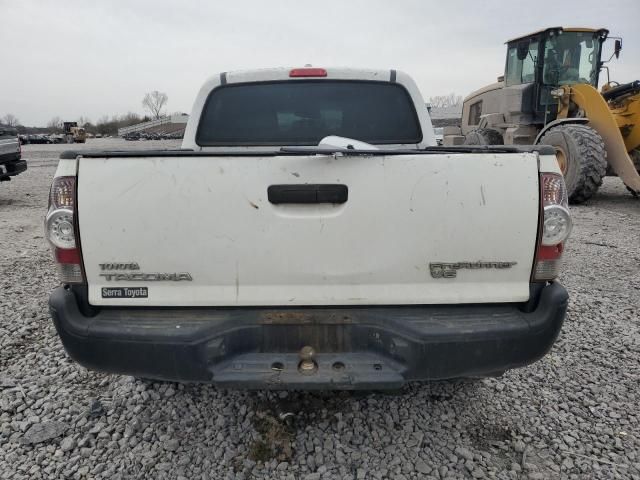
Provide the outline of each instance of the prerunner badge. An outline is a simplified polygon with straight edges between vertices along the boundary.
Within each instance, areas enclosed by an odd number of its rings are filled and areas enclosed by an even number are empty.
[[[101,287],[102,298],[148,298],[148,287]]]

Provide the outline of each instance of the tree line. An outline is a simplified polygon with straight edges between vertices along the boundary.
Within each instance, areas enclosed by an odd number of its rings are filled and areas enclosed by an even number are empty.
[[[85,128],[87,132],[95,134],[110,135],[116,135],[119,128],[127,127],[139,123],[161,118],[166,114],[165,109],[168,99],[167,94],[156,90],[145,94],[141,104],[148,114],[142,115],[133,112],[129,112],[123,115],[103,116],[94,123],[89,118],[82,116],[77,119],[72,119],[80,126]],[[19,133],[40,133],[44,132],[53,133],[61,133],[64,121],[70,121],[57,116],[53,117],[46,125],[46,128],[38,127],[25,127],[13,113],[8,113],[0,118],[0,124],[8,125],[17,129]]]
[[[119,128],[127,127],[139,123],[151,120],[151,117],[147,115],[142,116],[132,111],[122,115],[104,116],[100,118],[97,122],[93,123],[89,118],[82,116],[77,119],[78,126],[84,127],[87,132],[96,134],[109,135],[116,135]],[[64,121],[60,116],[55,116],[46,125],[47,130],[53,133],[61,133]]]
[[[451,93],[447,95],[438,96],[434,96],[429,98],[429,102],[432,108],[444,108],[461,107],[463,100],[462,96],[458,95],[454,93]]]

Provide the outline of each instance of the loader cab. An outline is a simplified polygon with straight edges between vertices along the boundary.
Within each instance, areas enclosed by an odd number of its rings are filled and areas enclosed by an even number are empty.
[[[505,88],[521,90],[521,111],[529,114],[533,124],[546,124],[557,117],[557,99],[550,93],[561,85],[589,84],[597,89],[599,73],[602,65],[601,61],[602,43],[607,39],[608,31],[604,29],[564,29],[560,27],[554,27],[512,40],[507,42],[507,55],[505,69]]]

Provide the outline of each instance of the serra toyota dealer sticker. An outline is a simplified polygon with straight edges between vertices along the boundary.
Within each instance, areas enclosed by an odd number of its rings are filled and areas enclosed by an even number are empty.
[[[102,298],[148,298],[148,287],[102,287],[101,292]]]

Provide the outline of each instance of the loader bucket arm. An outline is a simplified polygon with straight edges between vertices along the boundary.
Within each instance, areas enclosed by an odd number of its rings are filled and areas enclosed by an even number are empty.
[[[627,151],[629,152],[640,149],[640,79],[633,82],[615,87],[603,92],[603,96],[607,101],[614,100],[611,111],[623,135]]]
[[[615,118],[603,96],[593,86],[586,84],[576,84],[564,89],[570,88],[570,99],[585,112],[585,116],[589,119],[589,125],[599,133],[604,142],[607,154],[607,161],[613,170],[630,189],[640,194],[640,175],[634,165],[633,161],[627,151],[626,145]]]

